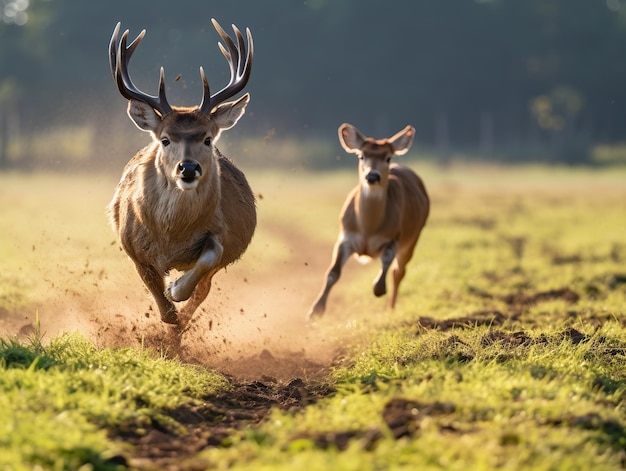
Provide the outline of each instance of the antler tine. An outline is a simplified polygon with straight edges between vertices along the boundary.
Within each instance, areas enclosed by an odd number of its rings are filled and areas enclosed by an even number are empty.
[[[203,85],[203,99],[199,107],[200,111],[204,113],[210,113],[210,109],[207,111],[202,109],[204,105],[205,107],[205,102],[210,101],[210,96],[211,96],[209,84],[202,66],[200,66],[200,72],[201,78]]]
[[[237,43],[224,31],[216,20],[212,19],[214,27],[226,45],[226,48],[220,43],[217,44],[229,65],[231,75],[230,80],[228,85],[218,92],[211,96],[209,92],[208,82],[204,88],[204,95],[199,110],[208,115],[216,106],[240,92],[246,85],[250,77],[253,54],[253,42],[250,30],[246,28],[248,46],[247,55],[243,36],[236,26],[232,25],[237,41]],[[206,79],[202,70],[203,84]]]
[[[237,38],[238,44],[238,49],[241,51],[245,51],[245,45],[244,41],[243,36],[238,28],[234,24],[233,27]],[[239,65],[238,74],[242,75],[244,67],[248,64],[248,59],[246,56],[246,62],[239,61]],[[251,35],[248,29],[246,29],[247,36],[249,36],[250,49],[252,49],[252,44]]]
[[[128,100],[134,99],[143,102],[147,104],[163,116],[173,111],[167,100],[165,93],[165,87],[164,70],[162,66],[160,72],[158,96],[152,96],[145,93],[138,89],[132,81],[128,72],[128,65],[133,53],[145,35],[146,30],[142,30],[140,34],[127,47],[128,29],[123,33],[118,45],[118,37],[121,24],[118,22],[111,39],[109,50],[111,69],[121,94]]]
[[[240,62],[240,51],[244,51],[246,49],[239,49],[238,47],[229,35],[226,34],[224,30],[220,27],[218,32],[223,41],[226,43],[227,49],[218,41],[218,46],[220,50],[227,60],[231,71],[231,80],[233,74],[238,72],[238,65]],[[238,32],[237,28],[233,25],[236,36]],[[236,57],[236,63],[232,60]]]
[[[115,28],[110,41],[109,48],[109,60],[111,70],[114,80],[116,76],[117,58],[117,48],[119,33],[121,25],[122,23],[118,22]]]

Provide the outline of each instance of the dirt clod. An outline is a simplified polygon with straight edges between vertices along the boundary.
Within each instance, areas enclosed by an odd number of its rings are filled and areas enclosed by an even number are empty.
[[[456,409],[456,404],[449,402],[443,402],[425,403],[415,400],[410,400],[399,398],[394,398],[385,405],[382,415],[385,422],[390,429],[396,439],[406,436],[414,436],[419,430],[421,425],[421,421],[426,417],[442,416],[454,413]],[[444,428],[449,425],[443,425]]]

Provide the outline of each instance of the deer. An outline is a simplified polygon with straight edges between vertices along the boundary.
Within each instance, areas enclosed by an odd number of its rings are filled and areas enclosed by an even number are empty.
[[[145,29],[128,45],[128,29],[119,37],[121,23],[117,24],[110,40],[109,53],[111,71],[120,93],[128,101],[127,114],[137,127],[151,135],[151,143],[138,151],[126,165],[107,210],[110,221],[124,251],[133,262],[141,279],[156,302],[162,322],[183,328],[209,294],[214,274],[241,258],[250,243],[257,223],[255,197],[243,172],[214,146],[222,131],[232,128],[244,113],[250,98],[249,92],[232,101],[227,101],[243,90],[250,77],[253,55],[253,42],[250,30],[246,28],[247,48],[241,31],[233,24],[234,41],[213,18],[212,24],[224,43],[218,42],[218,46],[228,63],[230,70],[230,82],[223,88],[212,95],[204,70],[200,67],[203,95],[200,105],[190,107],[170,106],[166,97],[164,71],[161,66],[157,97],[147,94],[135,86],[128,72],[129,61],[145,34]],[[164,286],[172,269],[183,274]],[[175,303],[187,301],[179,313]]]
[[[387,293],[386,281],[387,273],[392,264],[393,283],[389,301],[389,309],[395,309],[399,285],[406,273],[406,265],[412,257],[415,247],[429,215],[431,203],[422,179],[409,167],[391,162],[392,157],[406,154],[414,140],[415,130],[410,124],[390,138],[378,140],[365,136],[353,125],[344,122],[338,129],[339,141],[345,152],[358,155],[358,183],[347,196],[339,217],[340,231],[334,247],[330,265],[326,273],[321,291],[307,314],[307,321],[311,322],[324,314],[329,293],[340,277],[342,268],[352,255],[368,260],[380,258],[382,266],[373,284],[373,293],[377,298]]]

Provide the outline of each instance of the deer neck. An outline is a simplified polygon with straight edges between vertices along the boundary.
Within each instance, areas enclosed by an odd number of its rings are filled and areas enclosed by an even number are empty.
[[[158,190],[154,196],[153,216],[156,224],[164,237],[175,237],[180,236],[184,238],[191,237],[195,227],[197,227],[201,220],[210,221],[220,212],[221,194],[221,181],[219,173],[212,171],[207,177],[196,189],[185,191],[179,189],[166,179],[164,175],[159,175],[160,185],[154,185]]]
[[[356,195],[356,213],[359,226],[364,232],[369,233],[375,232],[381,225],[384,219],[385,210],[387,201],[387,188],[383,186],[373,188],[368,185],[360,185],[359,189]]]

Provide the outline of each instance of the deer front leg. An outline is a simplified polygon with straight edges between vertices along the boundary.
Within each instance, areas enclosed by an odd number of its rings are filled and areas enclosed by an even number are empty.
[[[136,268],[141,278],[153,297],[159,310],[162,321],[169,324],[178,324],[178,314],[176,308],[170,300],[168,300],[164,294],[164,282],[163,275],[158,272],[153,266],[136,263]]]
[[[384,245],[381,256],[382,268],[374,282],[373,290],[376,297],[380,297],[387,293],[386,286],[386,275],[391,264],[396,256],[397,250],[397,242],[393,240]]]
[[[216,267],[219,263],[222,257],[223,251],[223,246],[216,240],[212,238],[207,243],[203,251],[193,267],[185,272],[181,277],[174,281],[168,286],[166,294],[169,299],[177,302],[186,300],[190,298],[201,279]]]
[[[309,311],[307,315],[307,321],[311,321],[314,317],[320,317],[324,314],[328,295],[333,285],[337,282],[340,277],[342,268],[348,259],[354,252],[349,242],[344,239],[339,239],[335,246],[331,263],[326,275],[325,283],[318,297]]]

